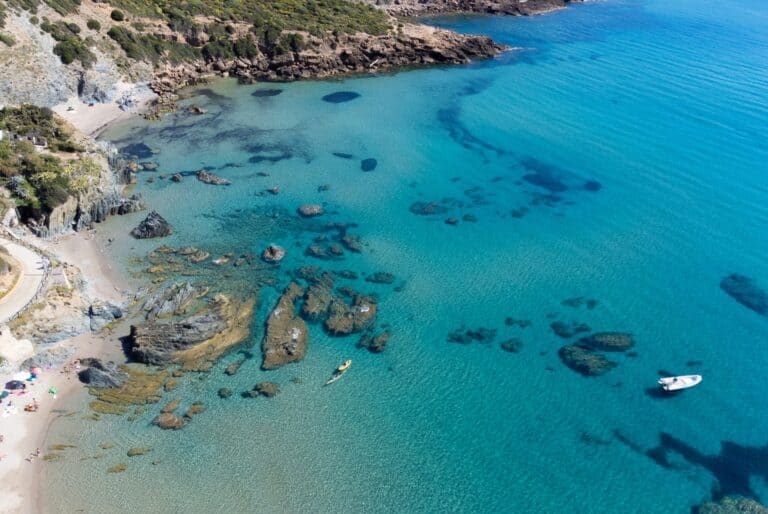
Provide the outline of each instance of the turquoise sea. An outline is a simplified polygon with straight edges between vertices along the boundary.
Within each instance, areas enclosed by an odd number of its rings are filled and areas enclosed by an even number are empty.
[[[101,238],[114,237],[110,252],[133,274],[148,266],[136,261],[159,244],[199,246],[213,254],[259,252],[270,242],[285,246],[289,254],[276,273],[257,267],[203,266],[203,280],[222,290],[260,298],[251,346],[225,358],[210,373],[186,375],[177,389],[134,421],[112,416],[95,423],[74,415],[55,421],[47,442],[74,444],[64,459],[46,464],[42,509],[51,512],[479,512],[682,513],[713,497],[740,493],[768,503],[768,318],[740,304],[720,288],[720,280],[734,272],[751,277],[768,290],[768,9],[763,0],[603,0],[532,18],[452,17],[427,21],[464,32],[482,33],[520,49],[488,62],[334,81],[242,86],[225,79],[188,92],[183,104],[204,106],[206,115],[172,114],[159,123],[133,120],[104,136],[119,147],[141,143],[158,150],[159,172],[141,172],[136,190],[176,228],[173,237],[137,242],[126,234],[145,214],[112,219],[100,228]],[[391,285],[339,279],[338,284],[379,295],[378,329],[391,331],[389,346],[379,355],[355,347],[358,337],[332,338],[312,324],[306,360],[274,371],[261,371],[259,346],[266,317],[294,268],[309,265],[361,273],[390,272],[397,277]],[[619,365],[601,377],[584,377],[563,365],[556,351],[567,342],[549,327],[554,321],[587,323],[591,330],[633,333],[636,353],[608,355]],[[338,260],[318,260],[303,253],[320,233],[319,222],[352,223],[365,248]],[[161,431],[150,423],[166,400],[203,401],[208,409],[179,432]],[[660,398],[653,390],[659,371],[703,374],[703,384],[675,397]],[[176,185],[168,176],[205,167],[233,182],[229,187],[208,186],[187,175]],[[460,327],[496,329],[492,342],[448,343],[448,335]],[[273,399],[238,396],[264,379],[278,383],[283,391]],[[323,203],[327,214],[311,222],[296,218],[295,209],[303,203]],[[321,387],[333,368],[349,357],[355,363],[341,381]],[[250,357],[234,377],[223,374],[224,367],[244,355]],[[447,209],[441,214],[418,215],[419,201]],[[499,345],[512,337],[523,342],[517,354],[503,351]],[[360,95],[337,104],[322,99],[337,91]],[[597,300],[592,308],[562,304],[574,296]],[[126,458],[127,448],[152,446],[148,456]],[[507,317],[531,321],[527,328],[504,324]],[[87,396],[68,399],[70,408],[83,409]],[[362,159],[376,158],[375,170],[361,171]],[[228,400],[216,396],[222,386],[236,391]],[[129,465],[123,474],[105,471],[120,462]]]

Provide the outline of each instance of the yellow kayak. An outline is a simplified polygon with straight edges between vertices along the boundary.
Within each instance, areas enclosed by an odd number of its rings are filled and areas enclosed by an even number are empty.
[[[345,371],[351,366],[352,362],[352,360],[347,360],[341,365],[337,368],[337,371],[341,372]]]
[[[344,374],[346,370],[348,370],[352,363],[352,360],[346,360],[342,365],[338,366],[332,376],[326,381],[325,385],[328,385],[338,380]]]

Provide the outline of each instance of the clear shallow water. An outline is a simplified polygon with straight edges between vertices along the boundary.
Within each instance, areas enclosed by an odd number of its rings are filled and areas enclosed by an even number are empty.
[[[187,176],[181,184],[140,182],[137,188],[177,229],[164,244],[197,244],[213,253],[257,251],[274,241],[290,250],[278,277],[278,289],[287,283],[285,272],[300,265],[396,273],[403,292],[357,280],[348,285],[380,294],[380,323],[391,324],[392,340],[384,355],[354,349],[357,338],[331,339],[313,326],[308,356],[302,363],[271,372],[259,371],[261,326],[279,293],[265,286],[254,325],[254,355],[233,378],[221,373],[234,354],[208,375],[189,376],[173,397],[205,401],[208,410],[179,433],[163,432],[149,425],[160,405],[132,424],[122,418],[93,423],[71,416],[55,423],[49,441],[77,444],[69,458],[48,466],[46,498],[49,511],[326,511],[685,512],[715,492],[751,494],[768,502],[765,379],[768,320],[738,304],[718,287],[723,276],[738,271],[768,286],[767,175],[768,12],[762,2],[652,1],[595,2],[550,15],[527,18],[454,17],[432,21],[461,31],[483,33],[526,51],[467,67],[425,70],[338,82],[248,86],[219,81],[188,101],[209,109],[206,116],[175,115],[158,124],[135,121],[107,135],[119,145],[141,141],[157,149],[162,174],[211,166],[234,183],[228,189],[206,186]],[[564,367],[556,355],[563,341],[549,329],[553,313],[562,321],[583,321],[595,329],[633,332],[638,357],[616,356],[620,366],[600,378],[584,378]],[[336,263],[317,261],[301,254],[318,232],[285,214],[308,202],[326,202],[327,221],[356,222],[366,250]],[[704,374],[701,387],[664,401],[645,394],[660,369]],[[115,256],[136,272],[134,259],[161,243],[132,241],[124,235],[142,216],[110,220]],[[461,325],[499,329],[495,343],[463,345],[445,342],[447,334]],[[262,380],[278,381],[283,392],[274,399],[217,398],[220,386],[243,392]],[[256,295],[261,273],[216,271],[221,287]],[[445,199],[452,210],[439,216],[416,216],[409,205]],[[319,387],[334,366],[350,356],[356,363],[343,380],[326,389]],[[565,307],[560,301],[578,295],[600,300],[594,310]],[[350,90],[361,96],[339,105],[321,101],[323,95]],[[518,336],[525,345],[517,355],[501,351],[497,343]],[[81,460],[105,440],[118,444],[101,459]],[[152,455],[127,459],[124,451],[133,446],[153,446]],[[506,316],[532,320],[530,329],[504,326]],[[445,225],[445,217],[473,214],[479,221]],[[379,162],[374,172],[362,173],[359,160],[372,157]],[[254,90],[278,87],[280,95],[256,98]],[[105,469],[124,461],[127,472],[110,476]],[[256,194],[276,184],[279,196]],[[266,209],[281,214],[275,222],[263,214]],[[538,186],[522,178],[534,173]]]

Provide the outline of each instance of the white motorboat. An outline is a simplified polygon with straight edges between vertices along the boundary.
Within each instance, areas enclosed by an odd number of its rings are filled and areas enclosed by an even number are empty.
[[[683,375],[685,376],[666,377],[658,379],[658,382],[665,391],[675,391],[693,387],[701,383],[702,379],[701,375]]]

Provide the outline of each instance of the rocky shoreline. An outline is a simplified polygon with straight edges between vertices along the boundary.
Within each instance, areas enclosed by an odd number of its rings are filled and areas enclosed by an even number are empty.
[[[372,73],[413,66],[466,64],[473,60],[491,58],[509,49],[486,36],[464,35],[423,25],[408,23],[402,26],[399,33],[377,36],[366,34],[342,34],[325,38],[308,36],[307,49],[297,52],[290,52],[269,58],[264,53],[250,59],[241,58],[168,66],[156,73],[150,87],[161,97],[156,107],[167,106],[169,102],[166,98],[182,87],[196,84],[202,79],[216,75],[237,77],[243,84],[259,81],[288,81],[326,78],[343,75]]]
[[[427,2],[420,0],[395,0],[395,2],[387,7],[387,12],[399,16],[418,16],[444,14],[453,14],[468,13],[525,16],[544,13],[565,8],[571,3],[580,2],[584,0],[445,0],[432,0]]]

